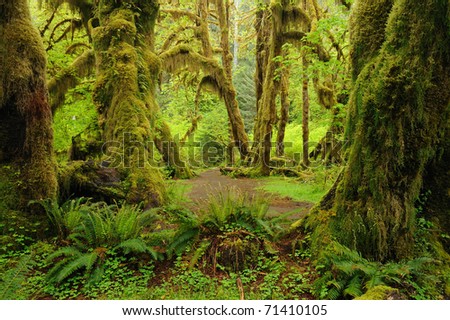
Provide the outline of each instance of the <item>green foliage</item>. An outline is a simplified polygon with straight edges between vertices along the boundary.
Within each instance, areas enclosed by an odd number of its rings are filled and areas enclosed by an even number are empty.
[[[26,275],[29,271],[30,267],[31,255],[23,255],[17,262],[14,266],[9,268],[3,272],[2,269],[2,274],[0,282],[0,300],[10,300],[18,298],[18,292],[21,288],[26,279]]]
[[[330,167],[332,168],[319,167],[312,170],[302,172],[302,177],[300,178],[279,177],[273,176],[263,180],[264,184],[259,188],[265,191],[283,196],[284,197],[288,197],[296,201],[303,201],[317,203],[327,192],[332,185],[338,173],[339,167]]]
[[[80,211],[89,212],[90,208],[87,203],[88,199],[84,198],[76,198],[78,199],[73,199],[66,202],[61,205],[54,199],[49,199],[38,201],[33,201],[29,204],[40,204],[44,209],[51,224],[51,230],[55,232],[60,241],[64,240],[69,234],[73,230],[79,225],[81,218]]]
[[[90,125],[97,122],[97,113],[92,101],[92,94],[91,96],[92,87],[92,83],[82,83],[82,84],[73,89],[70,90],[63,107],[58,109],[55,115],[54,120],[55,151],[59,154],[65,154],[66,156],[72,144],[72,138],[81,133]]]
[[[358,252],[349,249],[336,242],[332,242],[320,255],[318,263],[316,267],[319,272],[320,276],[314,283],[314,293],[316,297],[323,299],[356,298],[362,295],[368,290],[381,286],[386,286],[403,289],[405,293],[411,289],[417,293],[411,296],[416,297],[420,294],[425,295],[434,293],[424,288],[422,284],[437,281],[434,277],[425,272],[430,264],[436,263],[436,261],[428,257],[424,257],[400,263],[385,263],[373,262],[363,258]]]
[[[168,253],[179,255],[187,250],[191,257],[191,267],[197,264],[203,256],[203,262],[208,262],[215,270],[219,265],[234,270],[240,270],[255,263],[255,258],[260,250],[269,254],[277,253],[273,242],[282,230],[279,223],[286,217],[268,217],[268,204],[260,199],[252,199],[233,190],[228,190],[227,194],[220,194],[216,197],[211,197],[208,202],[207,209],[199,215],[186,210],[176,212],[176,222],[179,226],[168,248]]]
[[[131,255],[148,254],[154,259],[158,259],[158,253],[146,244],[141,236],[144,229],[150,227],[156,218],[153,211],[143,212],[138,206],[118,205],[110,206],[100,203],[80,205],[80,201],[73,200],[65,204],[59,210],[55,205],[47,206],[50,210],[49,215],[59,226],[61,236],[67,235],[67,239],[71,245],[59,249],[46,259],[53,265],[47,276],[51,282],[59,283],[72,276],[77,272],[83,269],[90,281],[95,282],[100,280],[104,271],[104,260],[109,255]]]
[[[261,251],[257,257],[254,267],[245,269],[238,272],[231,271],[224,274],[222,268],[213,274],[199,268],[193,268],[190,262],[181,256],[177,257],[175,263],[164,275],[162,282],[151,285],[146,292],[137,298],[142,299],[149,299],[158,300],[162,299],[175,300],[179,299],[188,300],[206,299],[211,300],[240,300],[242,293],[247,300],[286,299],[298,299],[302,297],[309,297],[310,285],[309,273],[295,264],[288,266],[276,256],[266,257]]]
[[[238,68],[234,71],[233,80],[237,93],[237,99],[241,112],[244,122],[246,131],[250,133],[253,129],[254,120],[256,116],[256,103],[255,84],[253,72],[255,65],[254,60],[246,59],[240,59],[238,62]]]

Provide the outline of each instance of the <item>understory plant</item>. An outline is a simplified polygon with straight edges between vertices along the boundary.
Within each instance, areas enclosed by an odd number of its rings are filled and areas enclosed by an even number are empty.
[[[156,214],[152,211],[142,211],[138,205],[108,205],[104,203],[89,203],[88,201],[72,200],[68,203],[64,204],[60,207],[54,204],[48,204],[44,206],[53,224],[57,227],[58,239],[63,246],[48,256],[47,260],[51,266],[46,278],[51,282],[60,283],[83,269],[90,283],[98,281],[103,276],[105,260],[112,256],[122,256],[145,255],[152,259],[157,259],[160,255],[143,240],[142,235],[144,229],[151,228],[156,218]]]
[[[169,255],[180,255],[187,251],[190,258],[190,266],[194,267],[200,261],[212,267],[214,272],[218,266],[234,271],[238,271],[252,266],[261,251],[274,255],[277,251],[274,242],[283,231],[280,222],[286,218],[287,214],[275,217],[269,216],[269,206],[267,202],[261,199],[249,197],[233,189],[229,189],[227,192],[209,198],[204,209],[197,214],[187,210],[177,210],[175,219],[178,226],[177,231],[172,238],[167,250]]]
[[[429,272],[425,272],[430,265],[438,262],[429,257],[422,257],[407,261],[396,263],[392,262],[386,263],[382,263],[368,260],[364,258],[356,251],[348,248],[334,241],[321,253],[316,268],[320,276],[314,283],[314,294],[321,299],[346,299],[360,297],[366,292],[378,288],[386,288],[388,287],[397,292],[394,288],[401,289],[400,293],[408,293],[408,296],[414,297],[414,292],[421,289],[421,284],[426,283],[435,283],[437,279]],[[417,295],[416,298],[432,298],[425,295],[421,296]]]

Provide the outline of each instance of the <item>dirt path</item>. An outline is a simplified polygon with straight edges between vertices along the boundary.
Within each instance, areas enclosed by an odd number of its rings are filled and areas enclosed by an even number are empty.
[[[211,195],[226,194],[228,190],[234,188],[243,193],[251,196],[258,195],[265,197],[270,201],[269,214],[276,215],[289,212],[293,212],[292,218],[297,219],[307,214],[314,203],[293,201],[291,198],[283,197],[257,189],[264,185],[264,179],[259,179],[243,178],[235,179],[221,174],[220,169],[212,169],[202,173],[198,176],[184,183],[193,187],[186,196],[193,201],[188,206],[194,210],[204,207],[206,202]]]

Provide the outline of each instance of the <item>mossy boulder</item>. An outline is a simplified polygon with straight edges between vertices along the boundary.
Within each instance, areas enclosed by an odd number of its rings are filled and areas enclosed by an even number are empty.
[[[398,289],[383,285],[379,285],[372,288],[367,291],[366,293],[359,297],[354,300],[394,300],[401,299]]]

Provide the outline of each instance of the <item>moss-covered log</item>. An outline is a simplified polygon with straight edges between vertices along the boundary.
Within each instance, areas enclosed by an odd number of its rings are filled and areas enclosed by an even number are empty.
[[[416,212],[414,205],[423,187],[430,187],[425,174],[433,163],[442,163],[442,151],[448,138],[448,125],[450,109],[450,36],[449,29],[450,6],[448,0],[428,0],[419,2],[410,0],[390,1],[357,1],[353,12],[351,34],[354,87],[351,97],[346,136],[350,143],[347,165],[340,180],[331,197],[327,196],[330,209],[314,212],[309,221],[320,221],[316,226],[316,245],[332,238],[349,247],[358,250],[365,257],[382,261],[393,259],[397,260],[410,257],[413,253]],[[439,177],[433,176],[436,180],[445,179],[446,175]]]
[[[94,50],[96,56],[97,70],[97,79],[94,91],[94,99],[100,115],[100,125],[104,142],[119,144],[121,152],[119,159],[113,159],[114,164],[120,169],[120,174],[126,176],[125,183],[127,187],[126,198],[128,202],[143,202],[148,206],[157,206],[164,200],[164,187],[161,174],[152,161],[153,153],[153,142],[156,132],[158,108],[155,99],[155,88],[160,66],[159,60],[153,51],[154,39],[154,27],[159,8],[158,1],[125,1],[101,0],[97,5],[97,12],[98,26],[92,30]],[[111,151],[108,147],[107,153],[112,156]]]
[[[27,204],[29,200],[52,198],[56,196],[57,185],[53,149],[52,115],[48,101],[48,95],[46,83],[46,62],[45,51],[38,31],[33,27],[27,0],[10,1],[0,0],[0,74],[1,78],[0,91],[0,163],[18,165],[19,178],[24,182],[18,189],[20,195],[17,204],[22,205]]]

